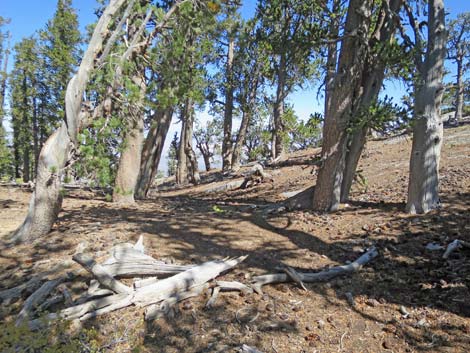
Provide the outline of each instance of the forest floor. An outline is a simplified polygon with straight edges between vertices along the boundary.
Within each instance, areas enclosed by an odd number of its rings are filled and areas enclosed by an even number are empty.
[[[302,272],[316,271],[355,260],[370,246],[376,245],[380,255],[356,274],[321,283],[306,284],[306,292],[293,283],[263,286],[265,295],[254,294],[222,293],[214,307],[206,310],[207,294],[179,303],[175,315],[150,323],[144,322],[141,308],[129,307],[86,322],[85,326],[96,331],[96,341],[104,352],[236,352],[243,343],[267,352],[470,352],[470,249],[459,249],[447,260],[442,259],[443,250],[426,250],[429,242],[444,246],[456,239],[470,241],[470,125],[446,129],[441,164],[441,188],[442,208],[420,216],[404,214],[411,139],[406,137],[369,142],[359,167],[366,183],[354,185],[351,202],[333,214],[319,214],[309,211],[285,211],[273,214],[264,213],[264,206],[285,200],[282,193],[309,187],[315,183],[313,166],[295,166],[266,171],[274,176],[274,182],[265,182],[249,189],[214,193],[205,192],[212,184],[157,192],[151,200],[139,201],[135,207],[118,207],[89,192],[69,192],[57,223],[48,237],[29,245],[9,246],[0,242],[0,290],[23,283],[33,275],[71,257],[80,241],[88,241],[90,252],[102,260],[113,245],[129,241],[134,242],[143,234],[149,255],[177,263],[188,264],[229,256],[250,255],[243,263],[221,278],[248,283],[253,275],[276,272],[275,267],[284,263]],[[20,188],[4,187],[0,189],[0,238],[4,238],[22,222],[30,193]],[[1,308],[0,317],[5,324],[22,306],[22,300]],[[91,278],[82,278],[68,284],[73,293],[81,292]],[[313,154],[318,150],[298,151],[297,156]],[[354,303],[347,299],[352,294]]]

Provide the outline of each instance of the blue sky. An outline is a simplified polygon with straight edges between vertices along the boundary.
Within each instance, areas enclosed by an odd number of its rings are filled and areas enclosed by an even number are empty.
[[[12,35],[12,45],[21,40],[22,38],[33,35],[36,31],[44,27],[47,22],[53,15],[58,0],[0,0],[0,16],[12,19],[11,23],[8,27]],[[311,88],[294,92],[288,99],[294,106],[295,111],[300,118],[305,119],[313,112],[323,112],[323,101],[321,97],[317,101],[317,87],[311,87]],[[78,12],[81,30],[83,31],[87,25],[95,20],[94,10],[96,7],[96,0],[73,0],[73,6]],[[448,18],[455,18],[458,13],[470,11],[470,0],[445,0],[445,5],[449,13]],[[403,85],[397,82],[388,82],[384,93],[390,96],[400,98],[404,91]],[[243,17],[247,18],[253,15],[256,5],[256,0],[245,0],[242,12]],[[179,131],[179,126],[174,123],[169,133],[169,137],[173,136],[174,131]],[[198,119],[205,121],[208,117],[206,112],[201,112]],[[166,163],[164,160],[161,166],[166,170]],[[448,70],[454,71],[452,66],[448,66]],[[10,64],[13,60],[10,57]],[[166,147],[164,152],[166,157]],[[452,79],[449,76],[447,80]]]

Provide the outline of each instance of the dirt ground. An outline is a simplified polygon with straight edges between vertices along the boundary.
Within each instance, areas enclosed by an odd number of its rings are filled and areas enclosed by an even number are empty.
[[[355,184],[351,202],[333,214],[319,214],[309,211],[286,211],[275,214],[265,214],[263,205],[283,201],[282,193],[312,186],[315,180],[315,169],[310,166],[293,166],[270,171],[275,180],[246,190],[235,190],[217,194],[204,192],[210,185],[159,192],[151,200],[139,201],[135,207],[120,208],[91,193],[69,192],[58,222],[48,237],[31,245],[8,246],[5,242],[0,243],[0,290],[15,286],[71,257],[80,242],[87,241],[91,252],[99,259],[106,257],[108,250],[115,244],[136,240],[143,234],[150,256],[176,263],[200,263],[207,260],[229,256],[249,255],[248,259],[221,278],[248,283],[253,275],[273,272],[282,263],[304,272],[313,272],[357,259],[370,245],[378,246],[380,255],[358,273],[323,283],[306,284],[308,291],[304,291],[293,283],[264,286],[264,295],[254,294],[222,293],[213,309],[205,309],[207,294],[181,302],[172,315],[149,324],[143,321],[143,310],[130,307],[87,322],[86,328],[96,328],[100,350],[104,352],[234,352],[244,343],[266,352],[470,352],[470,249],[459,249],[447,261],[442,259],[443,250],[427,251],[426,244],[435,243],[445,246],[455,239],[470,241],[470,124],[446,130],[441,165],[441,186],[442,208],[422,216],[411,216],[404,213],[411,139],[404,137],[383,141],[369,141],[359,169],[366,182]],[[0,237],[4,239],[20,224],[25,213],[30,193],[21,188],[3,187],[0,191]],[[4,323],[13,318],[22,306],[22,300],[1,308],[0,317]],[[81,278],[67,284],[75,296],[82,292],[90,278]],[[296,155],[308,155],[316,151],[302,151]],[[354,297],[354,303],[348,300],[349,292]]]

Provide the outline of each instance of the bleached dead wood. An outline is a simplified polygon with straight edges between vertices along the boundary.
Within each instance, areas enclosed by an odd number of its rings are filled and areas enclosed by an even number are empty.
[[[228,191],[233,190],[239,188],[244,182],[243,178],[238,180],[235,180],[225,183],[221,185],[217,185],[212,187],[207,188],[203,191],[206,193],[211,193]]]
[[[83,270],[79,269],[81,270],[71,269],[71,267],[76,264],[70,260],[63,260],[53,266],[50,270],[39,273],[32,278],[26,282],[12,288],[7,289],[0,291],[0,299],[3,305],[6,305],[19,298],[27,291],[27,292],[31,293],[38,289],[44,281],[57,277],[59,273],[70,269],[65,276],[69,280],[75,276],[80,275]]]
[[[174,294],[174,293],[188,291],[205,283],[218,276],[219,274],[232,268],[244,260],[246,256],[224,260],[210,261],[168,278],[161,280],[154,284],[142,288],[136,291],[134,297],[134,303],[139,306],[144,306],[156,303],[166,299]]]
[[[135,248],[136,245],[126,243],[115,246],[112,251],[112,256],[105,261],[101,265],[106,271],[114,277],[124,276],[128,277],[145,276],[165,275],[179,273],[188,270],[194,266],[171,265],[157,260],[150,256],[143,253]]]
[[[152,284],[156,283],[158,280],[158,278],[156,277],[151,277],[149,278],[143,279],[135,281],[133,284],[134,289],[136,289]]]
[[[220,292],[221,288],[217,286],[213,288],[211,297],[210,298],[206,304],[205,307],[208,308],[212,308],[215,304],[218,298],[218,296]]]
[[[216,281],[216,285],[220,287],[222,291],[240,291],[246,294],[251,293],[253,293],[253,289],[246,285],[242,283],[234,281]]]
[[[16,326],[19,326],[25,319],[29,318],[32,313],[36,307],[40,305],[47,297],[63,280],[63,278],[60,278],[48,281],[41,285],[42,286],[27,298],[22,309],[18,315],[16,322]]]
[[[81,265],[95,277],[102,286],[111,290],[117,293],[125,293],[129,294],[133,292],[132,288],[125,285],[119,281],[114,279],[112,275],[104,268],[99,264],[94,261],[94,259],[87,255],[83,254],[75,254],[72,259]]]
[[[296,272],[296,273],[301,281],[306,283],[315,282],[327,281],[335,277],[347,274],[350,274],[359,270],[366,264],[379,255],[376,248],[374,246],[352,263],[345,265],[333,267],[327,270],[315,273],[304,273]],[[289,282],[293,280],[288,274],[271,274],[253,277],[252,288],[258,293],[262,294],[262,286],[267,284]]]
[[[161,302],[170,298],[174,297],[180,300],[186,296],[191,292],[196,292],[208,282],[218,276],[219,274],[232,268],[244,260],[246,256],[236,258],[212,261],[201,264],[185,271],[147,286],[139,288],[129,293],[125,293],[117,294],[93,300],[63,310],[58,313],[49,314],[45,320],[55,320],[59,318],[68,319],[77,319],[84,320],[116,310],[132,305],[136,305],[142,307]],[[44,321],[36,319],[30,322],[30,329],[36,329],[42,325]]]
[[[156,320],[164,316],[166,316],[174,305],[179,302],[199,295],[206,289],[209,287],[207,283],[201,286],[196,287],[189,291],[178,293],[166,299],[160,303],[149,306],[144,313],[144,317],[146,321],[152,320]]]
[[[455,239],[457,240],[452,241],[447,247],[442,257],[444,259],[448,259],[452,252],[463,247],[470,248],[470,243],[465,242],[461,240]]]
[[[243,344],[240,348],[240,353],[262,353],[261,351],[257,350],[258,349],[252,347],[245,344]]]

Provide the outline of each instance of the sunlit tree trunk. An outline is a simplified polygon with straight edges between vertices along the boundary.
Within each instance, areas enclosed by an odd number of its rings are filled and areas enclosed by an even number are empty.
[[[439,164],[443,133],[443,126],[440,114],[440,107],[443,91],[443,71],[446,47],[445,10],[443,0],[430,0],[428,4],[428,38],[425,59],[419,70],[421,81],[416,87],[415,98],[415,111],[413,131],[413,139],[410,163],[410,171],[408,189],[408,198],[406,208],[408,213],[425,213],[438,207],[440,203],[439,196]]]
[[[356,35],[343,39],[337,73],[332,84],[329,104],[323,130],[322,161],[317,180],[314,193],[313,208],[319,211],[333,211],[339,208],[342,183],[346,157],[348,136],[346,130],[351,118],[351,111],[353,107],[355,97],[359,95],[361,89],[360,85],[364,66],[363,60],[367,52],[367,43],[371,17],[371,1],[350,0],[345,29],[345,35],[356,32]]]
[[[46,235],[50,230],[56,219],[62,203],[61,186],[61,176],[73,149],[73,145],[77,145],[78,132],[82,122],[81,112],[83,95],[95,62],[109,30],[108,27],[114,15],[126,1],[124,0],[111,0],[96,25],[92,36],[77,73],[73,77],[68,84],[66,92],[66,120],[46,141],[40,153],[38,163],[38,172],[34,191],[30,203],[28,213],[23,223],[13,234],[13,241],[24,241]]]
[[[229,41],[227,56],[226,74],[225,101],[224,121],[223,128],[222,157],[222,169],[227,170],[231,168],[232,156],[232,131],[233,115],[234,97],[233,66],[235,41],[232,36]]]
[[[130,107],[131,111],[129,117],[128,126],[123,143],[124,148],[121,154],[114,187],[113,196],[113,202],[124,204],[131,204],[135,203],[134,194],[137,184],[140,169],[143,141],[144,113],[142,107],[143,101],[145,97],[146,85],[143,77],[136,76],[132,79],[140,86],[140,95],[139,100],[135,106],[138,107]]]
[[[383,57],[383,53],[371,49],[371,59],[366,61],[370,64],[364,70],[362,81],[362,94],[355,109],[354,115],[360,114],[362,110],[367,110],[378,98],[385,77],[386,61],[388,59]],[[349,137],[348,149],[346,157],[344,174],[341,189],[341,202],[348,201],[351,188],[360,158],[366,142],[369,129],[368,125],[353,127],[353,131]],[[376,27],[374,32],[369,42],[372,48],[379,43],[389,43],[396,31],[396,24],[398,20],[398,12],[402,5],[403,0],[388,0],[387,5],[383,7],[377,20]]]

